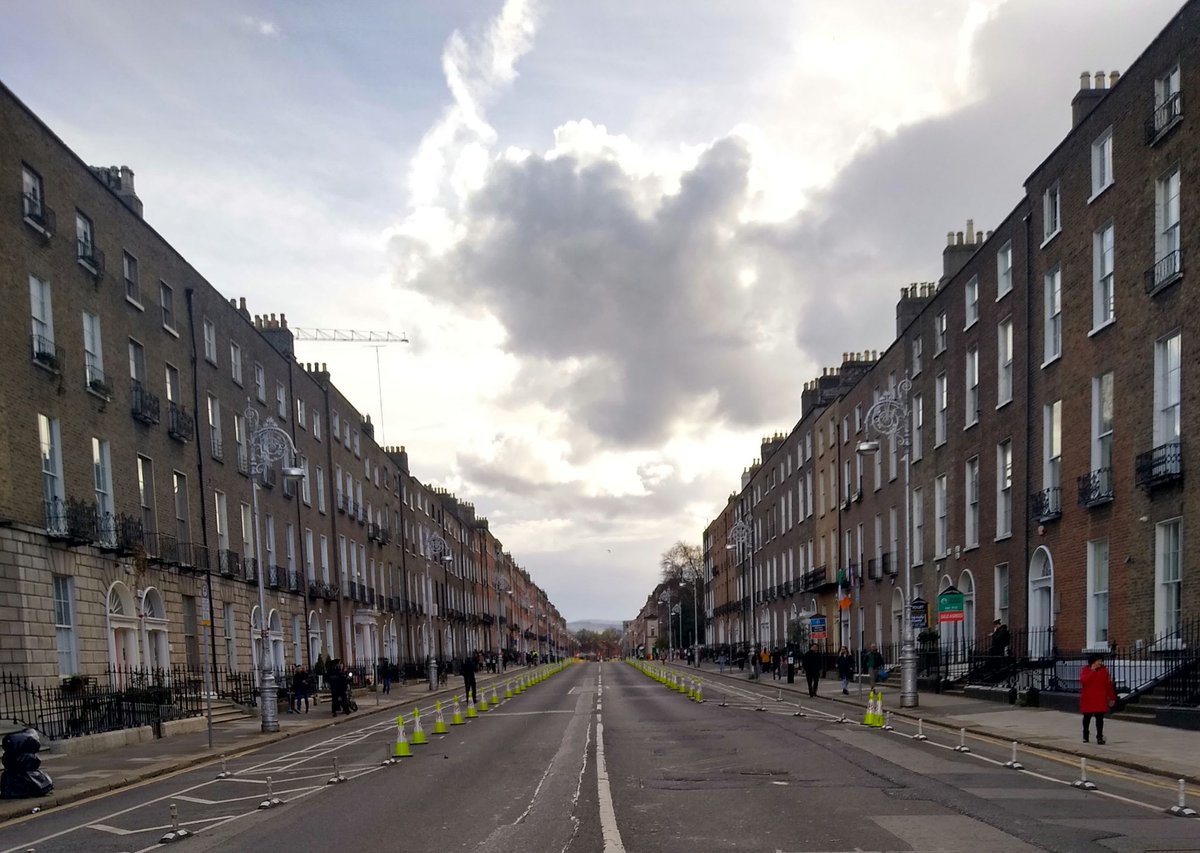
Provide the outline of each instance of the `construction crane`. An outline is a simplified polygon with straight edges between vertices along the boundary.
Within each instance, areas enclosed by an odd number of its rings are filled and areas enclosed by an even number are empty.
[[[317,342],[346,342],[367,343],[375,350],[377,369],[377,381],[379,401],[380,435],[380,443],[383,443],[385,428],[384,423],[382,382],[379,349],[391,343],[410,343],[405,333],[396,334],[388,331],[367,331],[347,329],[328,329],[305,327],[289,327],[295,340]]]

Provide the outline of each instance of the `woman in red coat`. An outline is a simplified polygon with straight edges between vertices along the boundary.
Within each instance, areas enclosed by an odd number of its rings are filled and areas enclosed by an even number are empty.
[[[1115,687],[1109,672],[1102,662],[1102,654],[1093,654],[1089,656],[1087,666],[1080,671],[1080,707],[1083,725],[1083,742],[1089,742],[1091,718],[1096,717],[1096,742],[1102,745],[1106,743],[1103,732],[1105,714],[1110,711],[1117,699]]]

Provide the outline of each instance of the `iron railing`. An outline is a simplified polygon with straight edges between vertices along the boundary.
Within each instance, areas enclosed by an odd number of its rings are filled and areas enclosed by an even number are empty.
[[[105,257],[103,252],[95,245],[94,241],[85,239],[77,239],[77,259],[97,280],[103,275],[105,268]]]
[[[1059,518],[1062,514],[1061,497],[1061,487],[1051,487],[1035,493],[1030,496],[1030,514],[1033,520],[1041,522]]]
[[[235,577],[241,570],[241,558],[238,553],[229,549],[220,549],[218,552],[218,569],[221,575],[228,577]]]
[[[1103,467],[1078,478],[1078,496],[1079,504],[1084,507],[1091,507],[1112,501],[1114,496],[1111,467]]]
[[[131,379],[131,413],[134,419],[148,425],[153,425],[159,423],[160,417],[160,401],[158,397],[148,390],[144,384],[138,380]]]
[[[1145,131],[1147,144],[1153,145],[1182,117],[1182,92],[1175,92],[1160,104],[1156,105],[1146,122]]]
[[[168,401],[168,433],[171,438],[184,443],[188,442],[195,436],[195,418],[187,410],[185,406],[173,401]]]
[[[63,348],[57,346],[53,340],[45,336],[34,334],[31,341],[32,345],[32,357],[34,362],[56,374],[61,371],[64,360]]]
[[[1167,253],[1156,261],[1145,273],[1145,290],[1147,294],[1152,294],[1179,278],[1183,273],[1182,250],[1177,249]]]
[[[85,372],[85,385],[86,389],[106,400],[111,400],[113,392],[112,386],[106,379],[104,372],[100,367],[92,364],[87,364]]]
[[[1177,441],[1161,445],[1147,452],[1138,455],[1135,459],[1135,481],[1137,485],[1148,489],[1182,478],[1183,474],[1181,443]]]
[[[50,208],[38,197],[25,193],[21,193],[21,211],[23,219],[29,222],[42,234],[45,239],[52,237],[56,230],[56,216],[54,211]]]

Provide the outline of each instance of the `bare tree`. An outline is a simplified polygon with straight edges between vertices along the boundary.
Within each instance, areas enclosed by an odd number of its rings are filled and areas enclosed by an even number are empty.
[[[693,644],[697,646],[701,645],[699,604],[701,589],[705,576],[702,550],[699,546],[687,544],[681,540],[675,543],[662,554],[660,560],[663,582],[678,589],[682,598],[691,597],[691,633]],[[681,618],[681,635],[683,627]]]

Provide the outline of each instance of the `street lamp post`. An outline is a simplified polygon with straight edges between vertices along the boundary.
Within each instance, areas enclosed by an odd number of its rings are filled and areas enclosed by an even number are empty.
[[[278,690],[269,638],[269,624],[265,602],[264,571],[261,540],[259,533],[259,510],[258,495],[261,481],[266,473],[277,461],[288,459],[292,464],[281,467],[281,475],[286,480],[304,479],[304,468],[295,465],[297,452],[290,435],[270,417],[260,424],[259,412],[252,404],[244,410],[248,433],[248,448],[252,487],[252,505],[259,604],[260,703],[261,731],[265,732],[279,732],[278,709]]]
[[[438,669],[432,636],[432,591],[430,581],[428,560],[426,563],[426,634],[425,638],[427,649],[429,691],[435,690],[437,683]],[[448,562],[454,558],[450,553],[448,544],[439,534],[435,533],[428,538],[427,545],[429,556],[436,560]]]
[[[674,593],[670,590],[664,590],[659,597],[659,602],[667,604],[668,620],[668,656],[674,648],[673,638],[674,640],[672,619],[673,615],[672,607],[674,600],[672,597]]]
[[[913,631],[911,607],[912,598],[911,499],[910,477],[911,437],[910,394],[912,383],[906,376],[893,390],[883,393],[867,412],[866,419],[868,429],[895,442],[903,449],[905,504],[904,598],[902,614],[901,681],[900,705],[904,708],[915,708],[919,706],[917,682],[917,655]],[[860,442],[856,449],[859,454],[881,453],[879,440]]]
[[[754,681],[759,675],[759,658],[757,653],[758,641],[758,626],[755,612],[754,593],[755,580],[753,566],[752,527],[745,519],[740,519],[730,528],[726,547],[727,551],[744,546],[748,558],[749,570],[743,575],[749,578],[745,596],[748,614],[743,623],[743,635],[748,646],[753,645],[749,650],[750,664],[748,668],[748,678]],[[751,623],[754,630],[754,643],[750,644],[749,633],[746,629],[746,623]]]

